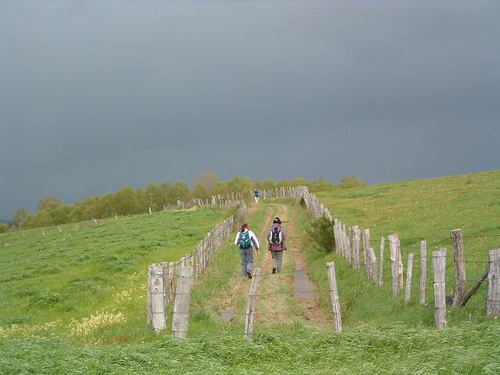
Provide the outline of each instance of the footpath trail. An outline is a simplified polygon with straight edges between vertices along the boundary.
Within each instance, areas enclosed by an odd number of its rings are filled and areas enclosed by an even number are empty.
[[[261,276],[258,294],[255,320],[257,324],[285,324],[300,321],[320,324],[331,323],[331,314],[317,307],[316,294],[317,287],[310,281],[307,275],[307,268],[299,247],[300,239],[296,227],[296,212],[293,207],[282,204],[267,204],[263,206],[266,211],[264,223],[261,228],[251,228],[257,236],[261,246],[260,256],[254,256],[254,268],[261,267]],[[218,304],[223,320],[243,322],[251,280],[244,277],[235,277],[231,284],[230,289],[218,296]],[[272,262],[271,255],[267,248],[267,242],[266,235],[272,224],[272,219],[277,216],[284,222],[283,226],[287,234],[287,249],[284,253],[282,271],[276,274],[272,274]]]

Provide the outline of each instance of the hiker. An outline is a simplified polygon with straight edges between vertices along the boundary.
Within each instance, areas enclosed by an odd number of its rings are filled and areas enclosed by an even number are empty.
[[[273,220],[273,224],[267,236],[268,244],[268,249],[271,253],[272,259],[272,272],[273,274],[281,271],[282,265],[282,261],[283,251],[286,250],[285,239],[286,241],[286,233],[281,225],[282,223],[279,217],[277,217]]]
[[[260,194],[258,190],[256,188],[254,191],[254,197],[256,204],[259,200]]]
[[[254,233],[249,230],[249,225],[245,223],[246,224],[242,224],[241,229],[237,234],[234,243],[240,249],[241,263],[242,275],[252,279],[253,257],[253,247],[255,247],[257,256],[260,254],[259,243]]]

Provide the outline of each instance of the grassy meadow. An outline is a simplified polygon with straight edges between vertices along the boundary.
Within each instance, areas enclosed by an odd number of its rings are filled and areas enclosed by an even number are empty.
[[[433,179],[409,181],[316,193],[317,198],[328,207],[333,216],[348,226],[358,225],[361,230],[370,228],[371,244],[379,262],[380,237],[385,237],[384,276],[384,288],[379,288],[372,283],[365,281],[363,263],[361,258],[361,272],[355,271],[344,258],[336,254],[322,255],[320,250],[305,252],[311,275],[319,285],[326,285],[326,276],[321,267],[328,261],[335,261],[340,293],[343,322],[348,329],[364,324],[382,326],[398,322],[414,327],[434,327],[432,272],[432,252],[446,246],[448,255],[447,262],[446,287],[447,296],[452,296],[454,275],[450,230],[462,228],[466,261],[467,285],[469,289],[483,272],[487,264],[489,250],[500,247],[500,171],[494,171]],[[396,298],[392,298],[390,273],[389,248],[386,237],[391,234],[399,234],[405,270],[404,277],[406,284],[406,268],[409,252],[414,254],[411,298],[409,302],[404,302],[404,291]],[[449,309],[448,324],[452,325],[467,322],[484,322],[485,282],[479,289],[463,309]],[[427,242],[427,276],[426,305],[422,307],[419,303],[420,256],[420,243],[423,239]],[[303,247],[307,247],[310,240],[305,230],[302,237]],[[320,303],[330,304],[326,293]]]
[[[310,236],[311,219],[296,201],[262,202],[251,208],[248,221],[258,236],[272,216],[287,214],[286,228],[294,228],[293,236],[305,261],[306,271],[317,287],[315,307],[319,313],[331,316],[326,276],[326,262],[335,260],[344,331],[335,335],[331,322],[316,323],[306,320],[304,308],[293,298],[291,253],[286,254],[282,290],[289,291],[275,299],[290,309],[290,318],[281,316],[273,322],[256,322],[253,340],[243,339],[243,319],[249,282],[238,276],[239,258],[232,236],[215,256],[209,269],[192,291],[188,339],[172,339],[167,311],[167,331],[155,336],[146,324],[145,290],[147,265],[154,262],[176,260],[193,249],[211,228],[228,216],[229,212],[206,209],[113,219],[96,226],[59,233],[57,228],[44,237],[11,240],[0,236],[0,241],[12,243],[0,248],[0,373],[7,374],[388,374],[500,374],[500,327],[498,320],[484,315],[484,284],[463,310],[449,308],[447,329],[435,331],[430,252],[444,245],[451,255],[449,230],[459,228],[463,229],[469,287],[486,266],[487,250],[500,247],[500,170],[466,175],[335,190],[315,193],[334,216],[346,224],[370,229],[373,246],[378,257],[380,237],[399,233],[405,266],[408,252],[415,252],[414,285],[410,302],[405,302],[403,295],[393,298],[390,287],[389,263],[385,262],[384,288],[365,281],[363,272],[354,271],[340,255],[326,252]],[[422,307],[418,302],[419,254],[421,239],[428,243],[428,304]],[[228,324],[221,321],[220,311],[230,297],[236,318]],[[448,258],[447,294],[452,295],[453,266]],[[274,279],[267,275],[261,280],[263,288]],[[254,263],[261,268],[266,259],[262,256]]]
[[[39,334],[69,337],[85,341],[97,341],[111,336],[124,341],[130,336],[141,336],[149,330],[143,326],[146,319],[145,311],[147,268],[149,264],[160,261],[177,261],[182,256],[192,251],[210,229],[230,215],[229,211],[206,209],[188,211],[171,211],[150,215],[143,215],[100,221],[98,226],[82,226],[77,230],[75,225],[60,228],[62,232],[53,228],[44,228],[45,236],[37,229],[27,233],[25,241],[18,237],[10,244],[0,248],[0,336],[22,337]],[[110,326],[119,327],[121,332],[108,332],[100,327]]]

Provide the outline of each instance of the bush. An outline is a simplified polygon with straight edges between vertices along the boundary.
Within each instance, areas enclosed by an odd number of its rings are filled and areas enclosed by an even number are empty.
[[[9,227],[9,225],[8,224],[4,222],[0,222],[0,233],[6,233],[8,231]]]
[[[322,219],[315,220],[307,231],[311,238],[327,252],[333,252],[335,249],[335,242],[333,225],[331,221],[324,217],[320,218]]]
[[[339,185],[340,188],[348,188],[361,187],[366,185],[366,183],[356,176],[342,176]]]

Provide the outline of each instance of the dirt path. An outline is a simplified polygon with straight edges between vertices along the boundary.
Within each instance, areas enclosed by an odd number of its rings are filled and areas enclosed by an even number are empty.
[[[289,206],[280,204],[270,204],[267,209],[266,218],[262,227],[258,230],[254,229],[254,233],[258,236],[261,247],[261,256],[254,256],[254,267],[261,267],[261,274],[255,320],[261,324],[289,323],[299,320],[311,321],[317,323],[331,323],[328,314],[316,307],[316,296],[313,291],[317,289],[315,285],[308,280],[307,269],[299,246],[301,241],[297,232],[295,212]],[[221,312],[226,312],[226,321],[241,321],[245,311],[251,281],[243,277],[237,277],[232,283],[231,288],[218,297],[218,304]],[[287,234],[287,249],[283,255],[282,273],[272,274],[272,262],[271,255],[267,248],[266,234],[272,224],[272,219],[277,215],[284,223],[284,227]]]

